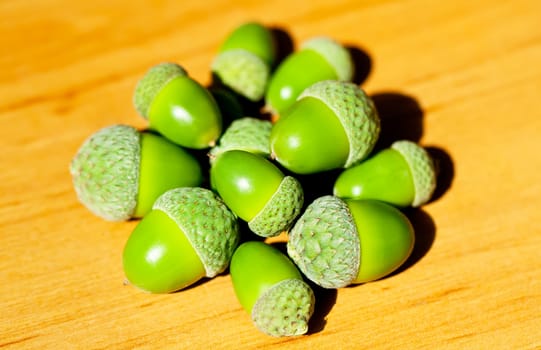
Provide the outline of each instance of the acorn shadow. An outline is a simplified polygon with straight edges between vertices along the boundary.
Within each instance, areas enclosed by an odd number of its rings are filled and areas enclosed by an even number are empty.
[[[281,27],[275,26],[277,27],[270,27],[271,33],[274,39],[275,47],[275,62],[273,68],[275,68],[288,56],[295,50],[294,42],[291,36],[288,31]]]
[[[417,142],[420,140],[423,134],[423,121],[424,113],[418,101],[412,96],[402,93],[401,92],[382,92],[371,95],[372,100],[373,100],[380,119],[381,127],[380,135],[376,144],[374,150],[381,150],[388,147],[394,142],[400,140],[407,140]]]
[[[445,150],[439,147],[433,146],[427,146],[425,148],[432,158],[434,162],[436,170],[437,175],[436,188],[433,195],[429,202],[434,202],[438,200],[451,188],[453,180],[455,175],[454,164],[452,159],[449,153]]]
[[[369,75],[372,70],[372,60],[368,52],[362,49],[357,46],[349,45],[345,45],[345,48],[349,51],[353,64],[353,75],[352,82],[358,85],[363,84],[367,79]]]

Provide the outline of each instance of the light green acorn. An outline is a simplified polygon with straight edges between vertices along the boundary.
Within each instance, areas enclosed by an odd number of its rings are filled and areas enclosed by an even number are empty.
[[[209,151],[210,161],[212,164],[217,156],[226,151],[231,150],[242,150],[266,157],[270,157],[270,146],[269,141],[272,125],[271,121],[250,117],[243,117],[232,122],[230,126],[223,133],[219,140],[219,144]]]
[[[284,112],[291,106],[305,89],[319,81],[328,80],[351,81],[353,77],[353,73],[354,67],[350,52],[338,42],[333,39],[326,37],[315,37],[303,43],[299,51],[294,52],[287,57],[284,61],[280,63],[271,77],[265,97],[266,105],[266,109],[275,115],[278,120]]]
[[[324,196],[317,199],[309,205],[290,231],[287,249],[289,255],[303,273],[315,283],[325,288],[338,288],[353,284],[368,282],[379,279],[391,273],[404,263],[412,251],[415,239],[413,228],[407,217],[394,207],[383,202],[372,200],[343,200],[334,196]]]
[[[131,126],[123,125],[113,125],[98,131],[85,140],[72,160],[70,166],[70,171],[78,198],[91,212],[107,220],[116,221],[126,220],[133,217],[140,218],[150,210],[156,198],[169,189],[182,186],[198,186],[204,181],[201,166],[192,154],[162,137],[149,132],[141,132]]]
[[[222,131],[222,117],[218,105],[210,92],[195,80],[188,76],[187,72],[180,65],[173,63],[160,63],[150,68],[137,84],[133,98],[134,105],[139,114],[149,121],[149,126],[176,144],[189,148],[198,149],[204,149],[214,146]]]
[[[270,135],[271,154],[279,163],[289,170],[298,174],[310,174],[334,169],[351,167],[366,158],[372,150],[379,136],[380,128],[380,120],[373,102],[360,87],[352,83],[328,80],[316,83],[306,89],[292,106],[282,116],[274,125]]]
[[[211,70],[219,79],[222,84],[230,88],[240,95],[252,101],[260,101],[264,95],[272,66],[275,59],[275,45],[272,33],[268,28],[261,24],[256,22],[249,22],[241,25],[231,32],[220,47],[218,55],[214,59],[212,63]]]
[[[210,175],[211,185],[234,213],[243,220],[247,222],[250,229],[259,236],[268,237],[276,236],[290,227],[295,219],[300,213],[304,199],[303,191],[299,182],[293,176],[285,176],[278,167],[269,160],[259,155],[240,150],[231,150],[220,154],[215,160],[210,169]]]
[[[263,242],[255,241],[250,241],[242,244],[237,248],[231,260],[230,273],[236,296],[243,307],[250,315],[257,328],[266,334],[277,337],[301,335],[308,331],[308,322],[314,311],[315,298],[312,290],[308,284],[304,282],[298,269],[291,260],[277,249]]]
[[[157,199],[152,209],[138,224],[126,242],[123,253],[123,266],[126,277],[131,284],[142,290],[153,293],[167,293],[183,289],[204,277],[212,278],[226,269],[239,242],[240,237],[237,219],[220,198],[211,191],[200,187],[185,187],[169,190]]]
[[[427,202],[431,197],[436,187],[436,173],[433,160],[426,150],[414,142],[406,140],[393,142],[390,148],[385,149],[359,164],[343,171],[338,177],[334,185],[334,194],[341,198],[364,199],[375,199],[399,206],[410,206],[417,207]]]

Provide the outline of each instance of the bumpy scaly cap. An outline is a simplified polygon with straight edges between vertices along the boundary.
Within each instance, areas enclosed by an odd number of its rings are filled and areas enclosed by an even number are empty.
[[[434,164],[432,158],[424,148],[411,141],[405,140],[395,141],[391,146],[391,148],[399,152],[404,157],[410,168],[413,179],[415,192],[415,197],[412,206],[417,207],[427,202],[431,197],[436,187],[436,173]]]
[[[258,235],[264,237],[270,237],[275,236],[288,229],[296,218],[300,213],[304,200],[304,195],[302,187],[298,180],[290,176],[285,176],[274,194],[261,210],[248,224],[249,228]]]
[[[110,221],[120,221],[129,219],[134,212],[137,202],[140,159],[140,132],[133,127],[124,125],[114,125],[100,130],[93,134],[84,142],[71,162],[70,169],[75,190],[80,201],[94,214]]]
[[[205,268],[207,277],[213,277],[222,272],[227,268],[234,251],[238,244],[240,236],[238,223],[236,217],[226,206],[221,199],[211,191],[200,187],[185,187],[169,190],[157,199],[152,210],[160,210],[166,213],[179,227],[185,234],[199,256]]]
[[[251,316],[257,328],[267,334],[275,337],[300,335],[308,332],[308,322],[314,311],[315,298],[312,290],[304,281],[297,279],[288,279],[278,283],[262,294],[252,308]]]
[[[245,117],[233,121],[229,127],[225,131],[219,140],[219,144],[211,149],[209,153],[211,163],[220,154],[226,151],[233,150],[242,150],[267,157],[270,155],[270,136],[272,125],[271,121],[249,117]]]
[[[328,195],[318,198],[309,205],[290,231],[287,246],[288,254],[304,274],[315,283],[325,288],[339,288],[349,285],[357,276],[360,264],[360,241],[354,220],[346,203],[337,197]]]
[[[310,49],[319,53],[335,70],[340,81],[352,81],[353,75],[354,67],[350,52],[340,44],[334,40],[326,37],[316,37],[307,41],[302,44],[301,49]]]
[[[212,71],[216,74],[223,84],[229,87],[234,91],[252,101],[258,101],[263,97],[270,74],[270,67],[261,58],[246,50],[240,49],[231,49],[223,52],[216,56],[211,66]]]
[[[349,143],[350,149],[348,158],[344,167],[347,168],[357,163],[368,156],[372,150],[379,136],[380,130],[380,120],[373,102],[365,93],[362,89],[352,83],[328,80],[316,83],[303,91],[298,100],[307,97],[317,98],[326,104],[335,114],[339,119],[345,130]]]
[[[134,92],[133,101],[135,107],[138,113],[145,118],[148,118],[149,110],[152,103],[155,97],[168,82],[177,77],[182,76],[187,76],[187,73],[183,67],[175,63],[167,63],[158,64],[150,68],[137,84]]]

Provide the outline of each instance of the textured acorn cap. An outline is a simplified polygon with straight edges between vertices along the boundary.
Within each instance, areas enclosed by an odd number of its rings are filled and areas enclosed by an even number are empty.
[[[380,120],[374,104],[371,98],[367,96],[361,88],[352,83],[327,80],[316,83],[305,89],[298,99],[299,100],[305,97],[312,97],[320,100],[328,106],[339,119],[345,131],[348,138],[350,148],[348,158],[344,166],[346,169],[367,157],[372,150],[379,136],[380,130]]]
[[[304,281],[297,279],[286,279],[276,284],[262,294],[253,306],[251,314],[252,319],[257,328],[266,334],[277,337],[284,336],[291,336],[305,334],[308,330],[308,322],[314,311],[315,297],[313,291]]]
[[[256,234],[263,237],[270,237],[275,236],[288,229],[296,218],[300,213],[304,200],[304,195],[302,187],[299,181],[290,176],[285,176],[274,194],[260,211],[248,224],[249,228]]]
[[[411,141],[405,140],[395,141],[391,146],[391,148],[399,152],[404,158],[408,164],[413,178],[415,193],[415,197],[412,203],[412,207],[417,207],[427,202],[431,197],[436,187],[436,173],[434,164],[432,158],[424,148]]]
[[[333,39],[326,37],[316,37],[305,42],[301,45],[301,49],[310,49],[315,51],[321,55],[335,70],[339,81],[351,81],[353,77],[354,67],[350,52],[344,47]]]
[[[221,199],[211,191],[200,187],[183,187],[167,191],[157,199],[153,206],[153,210],[160,210],[167,214],[179,227],[185,234],[200,258],[205,268],[207,277],[213,277],[222,272],[226,269],[237,246],[240,238],[238,222],[235,216],[226,206]]]
[[[76,193],[80,202],[96,215],[110,221],[120,221],[129,219],[132,215],[137,204],[140,158],[140,132],[133,127],[125,125],[114,125],[100,130],[89,137],[82,145],[70,163],[70,171]]]
[[[150,68],[146,73],[139,81],[136,86],[133,98],[134,105],[138,113],[145,118],[148,118],[149,110],[152,103],[155,97],[168,82],[177,77],[182,76],[187,76],[187,73],[184,68],[177,64],[167,62],[158,64]]]
[[[257,101],[261,100],[265,92],[266,87],[270,74],[270,67],[261,58],[246,50],[240,49],[233,49],[222,52],[216,56],[211,66],[212,72],[216,74],[223,84],[227,86],[237,93],[252,101]]]
[[[317,199],[309,205],[290,231],[287,246],[287,253],[304,274],[315,283],[325,288],[338,288],[347,286],[355,279],[358,273],[360,264],[360,241],[354,220],[346,203],[337,197],[328,195]]]
[[[219,144],[211,149],[209,153],[211,164],[218,155],[224,152],[231,150],[242,150],[267,157],[270,155],[270,136],[272,127],[272,123],[267,120],[263,120],[251,117],[245,117],[233,121],[220,138]]]

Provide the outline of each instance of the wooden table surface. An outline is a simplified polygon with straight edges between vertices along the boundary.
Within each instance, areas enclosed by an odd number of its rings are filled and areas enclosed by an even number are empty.
[[[541,175],[541,25],[541,1],[468,0],[441,2],[422,0],[398,1],[313,0],[243,1],[127,1],[7,0],[0,2],[0,222],[0,348],[161,349],[405,349],[541,349]],[[84,139],[100,128],[121,122],[143,128],[146,124],[132,108],[131,98],[136,82],[149,67],[164,60],[181,63],[202,85],[210,82],[209,66],[226,32],[246,20],[257,20],[278,29],[295,44],[314,35],[328,35],[353,48],[359,69],[356,80],[374,98],[383,117],[397,125],[388,137],[410,138],[429,148],[440,163],[439,185],[434,200],[420,210],[408,212],[417,231],[417,244],[412,257],[398,273],[376,282],[338,290],[317,290],[318,304],[308,335],[283,339],[270,337],[258,332],[237,302],[227,273],[174,295],[148,295],[124,284],[121,250],[136,221],[113,223],[94,217],[76,199],[67,165]]]

